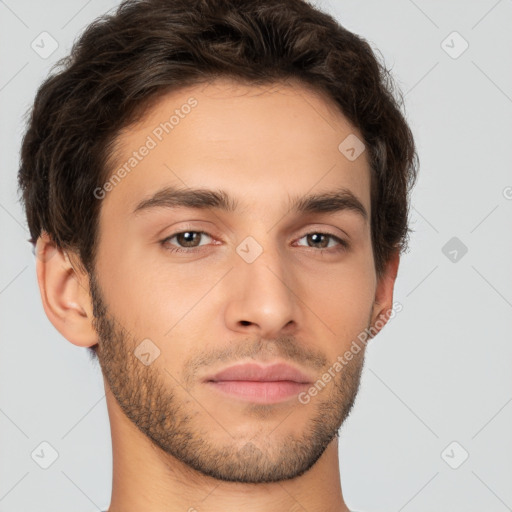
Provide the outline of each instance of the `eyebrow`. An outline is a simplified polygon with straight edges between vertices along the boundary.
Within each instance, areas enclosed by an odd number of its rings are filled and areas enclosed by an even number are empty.
[[[133,211],[134,214],[158,208],[177,208],[182,207],[200,209],[217,209],[232,213],[237,211],[239,207],[239,202],[225,191],[202,188],[192,188],[180,189],[170,186],[158,191],[150,197],[145,199],[138,203]],[[331,191],[303,196],[288,196],[290,211],[295,214],[318,213],[331,213],[343,211],[352,211],[360,215],[366,223],[369,216],[363,204],[349,189],[339,188]]]

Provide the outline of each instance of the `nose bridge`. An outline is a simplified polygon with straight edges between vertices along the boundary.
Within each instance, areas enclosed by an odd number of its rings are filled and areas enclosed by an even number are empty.
[[[236,264],[240,278],[245,281],[245,285],[249,290],[261,287],[265,288],[267,292],[280,295],[282,299],[286,299],[290,293],[288,281],[291,270],[286,261],[286,254],[278,244],[280,242],[272,239],[272,232],[265,234],[263,241],[260,235],[257,240],[254,236],[249,236],[237,247],[236,251],[240,260]]]
[[[236,247],[236,251],[233,270],[230,274],[229,291],[229,304],[227,310],[227,321],[233,329],[249,323],[258,327],[264,336],[273,336],[289,324],[291,320],[296,321],[296,298],[292,290],[293,278],[293,271],[286,261],[286,252],[281,249],[273,236],[274,232],[263,228],[257,232],[253,231],[254,235],[249,235]]]

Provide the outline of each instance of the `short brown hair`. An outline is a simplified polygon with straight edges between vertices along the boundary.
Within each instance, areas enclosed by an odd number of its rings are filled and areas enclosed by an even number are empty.
[[[100,201],[93,192],[106,181],[111,172],[116,138],[123,129],[140,119],[151,105],[166,93],[221,77],[230,77],[248,84],[261,85],[293,79],[325,94],[335,102],[346,117],[363,134],[371,168],[371,234],[376,273],[380,277],[393,252],[407,250],[408,234],[409,193],[416,180],[418,159],[411,131],[401,111],[403,98],[384,64],[379,61],[366,41],[343,27],[331,16],[304,0],[125,0],[114,13],[102,16],[89,25],[74,45],[70,55],[57,62],[54,68],[63,68],[48,77],[38,89],[23,140],[18,181],[26,211],[32,244],[45,230],[59,248],[75,252],[87,273],[94,270]]]

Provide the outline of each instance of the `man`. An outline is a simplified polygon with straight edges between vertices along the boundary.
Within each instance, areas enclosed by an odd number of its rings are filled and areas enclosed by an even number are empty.
[[[101,364],[112,431],[113,483],[109,512],[239,511],[346,511],[339,476],[338,432],[357,395],[367,340],[379,331],[393,312],[393,289],[401,253],[406,249],[409,193],[416,177],[416,153],[412,134],[390,91],[389,78],[367,43],[303,0],[151,0],[123,2],[116,13],[92,24],[79,39],[61,71],[48,78],[38,91],[22,149],[19,182],[37,256],[37,276],[45,313],[61,334],[73,344],[88,348]]]

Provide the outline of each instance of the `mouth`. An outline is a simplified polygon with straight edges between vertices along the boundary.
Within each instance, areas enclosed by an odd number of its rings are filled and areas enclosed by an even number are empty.
[[[290,381],[209,381],[208,384],[214,389],[226,395],[239,398],[243,400],[259,403],[276,403],[294,397],[307,388],[308,384],[299,383]]]
[[[279,363],[267,366],[262,366],[252,363],[247,363],[230,367],[204,379],[203,382],[213,389],[225,396],[229,396],[243,400],[259,403],[275,403],[291,399],[311,385],[311,378],[302,371],[287,364]]]

